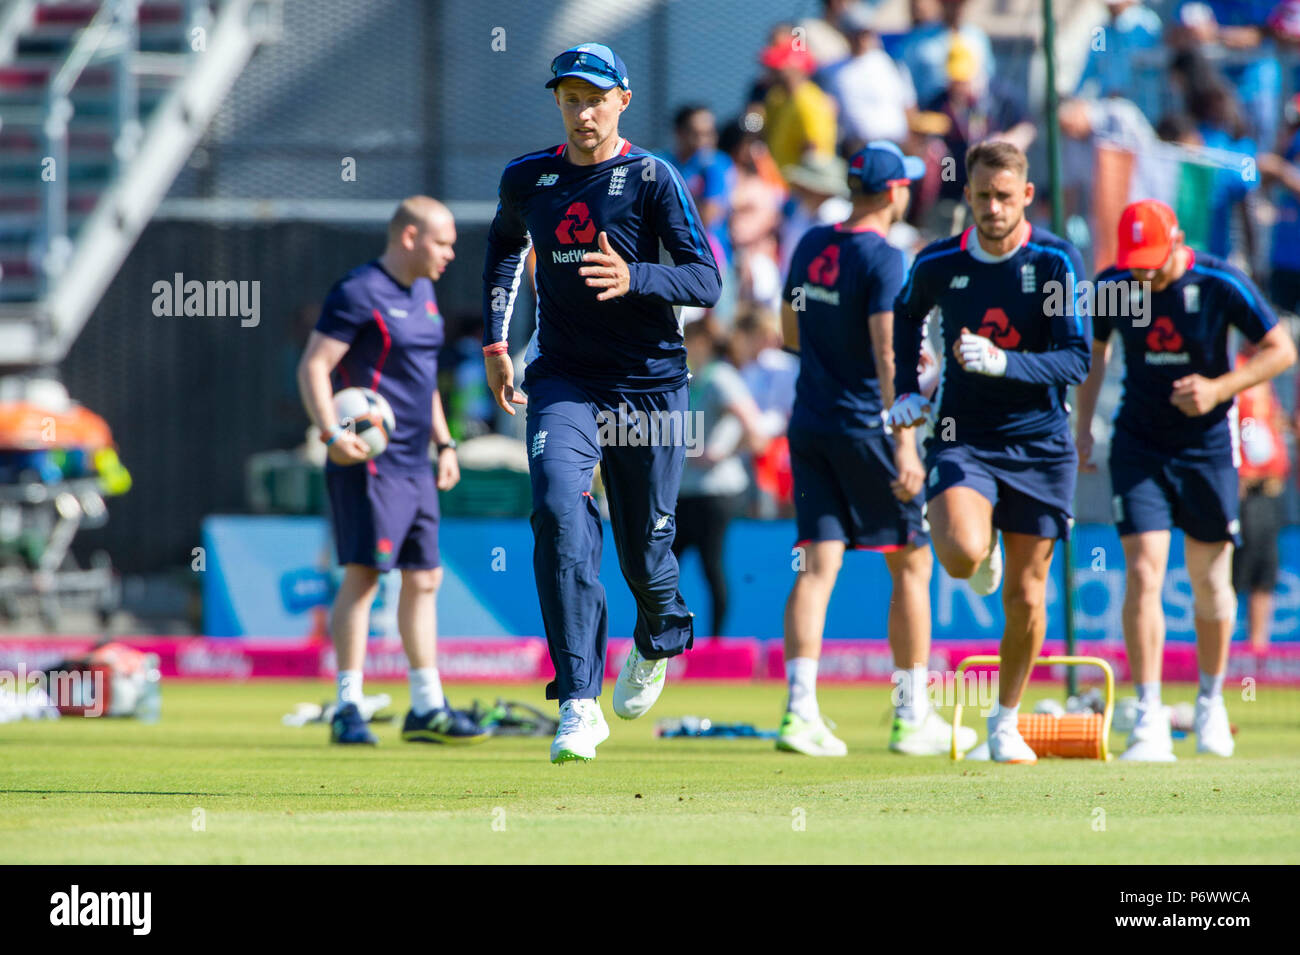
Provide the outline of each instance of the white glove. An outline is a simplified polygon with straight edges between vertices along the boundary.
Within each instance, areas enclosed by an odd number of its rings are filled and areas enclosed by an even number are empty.
[[[886,422],[889,427],[894,428],[914,427],[924,423],[931,410],[931,405],[925,397],[916,393],[907,393],[897,397],[887,414]]]
[[[989,339],[969,332],[961,334],[958,345],[958,352],[961,358],[961,362],[966,371],[996,377],[1005,376],[1007,361],[1006,353]]]

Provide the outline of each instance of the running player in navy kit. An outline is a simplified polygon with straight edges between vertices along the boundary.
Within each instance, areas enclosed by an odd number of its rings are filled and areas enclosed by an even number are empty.
[[[804,557],[785,609],[785,645],[789,698],[775,747],[814,756],[842,756],[848,751],[821,718],[816,697],[816,675],[827,608],[846,547],[882,553],[892,579],[888,632],[899,683],[890,749],[913,756],[946,753],[951,749],[951,727],[929,706],[926,694],[930,645],[930,583],[932,560],[920,495],[924,482],[912,429],[902,429],[895,438],[885,433],[883,413],[893,396],[893,303],[906,275],[902,252],[885,241],[888,229],[906,214],[912,181],[924,177],[924,162],[904,155],[893,142],[870,143],[850,159],[848,182],[854,208],[845,223],[810,228],[797,245],[784,291],[783,326],[786,347],[800,351],[801,363],[789,433],[798,539]],[[895,466],[895,441],[911,447],[902,470]]]
[[[617,120],[632,98],[626,68],[609,47],[589,42],[564,52],[553,61],[551,81],[568,141],[509,162],[500,181],[498,211],[490,229],[485,270],[485,361],[489,387],[504,411],[527,404],[527,439],[533,495],[534,567],[544,624],[556,677],[546,696],[560,701],[560,725],[551,748],[551,761],[589,760],[609,732],[599,705],[607,642],[606,599],[598,574],[602,543],[599,511],[590,493],[593,471],[600,465],[621,569],[637,603],[634,643],[612,696],[615,713],[626,720],[643,716],[663,690],[667,659],[692,646],[693,619],[678,590],[678,565],[672,553],[675,508],[684,460],[688,378],[684,343],[673,305],[713,306],[722,285],[700,218],[680,176],[670,165],[621,138]],[[536,250],[537,328],[528,350],[524,397],[514,388],[507,324],[530,241]],[[660,264],[661,242],[675,264]]]
[[[917,426],[926,419],[931,404],[918,393],[917,367],[925,317],[937,306],[941,316],[945,360],[937,396],[935,430],[926,447],[927,511],[936,555],[951,577],[969,580],[976,593],[991,594],[1003,577],[998,531],[1006,546],[1006,579],[1002,593],[1006,622],[1002,640],[998,706],[988,719],[988,757],[1000,762],[1033,763],[1037,758],[1017,729],[1018,706],[1046,632],[1046,587],[1055,540],[1068,538],[1077,466],[1066,406],[1066,387],[1083,381],[1089,370],[1089,320],[1081,256],[1070,244],[1048,232],[1032,229],[1023,214],[1034,193],[1024,153],[1012,144],[988,141],[968,150],[966,196],[976,224],[962,234],[933,243],[919,254],[895,305],[895,399],[888,418],[894,429]]]
[[[370,610],[376,595],[380,574],[395,567],[402,571],[397,623],[410,666],[411,705],[402,730],[403,740],[445,743],[478,742],[487,736],[465,713],[450,709],[444,697],[436,662],[436,593],[442,578],[438,548],[438,489],[449,490],[459,479],[456,455],[436,385],[438,350],[444,342],[443,320],[437,308],[433,284],[454,257],[455,227],[450,211],[434,199],[418,195],[402,201],[389,224],[387,245],[381,257],[354,269],[331,289],[297,370],[304,405],[328,447],[327,479],[339,562],[345,574],[334,603],[331,626],[338,667],[338,706],[331,724],[331,740],[345,744],[377,743],[359,710]],[[395,428],[385,452],[367,463],[367,447],[356,434],[339,426],[332,398],[335,391],[348,386],[369,387],[385,397],[393,409]],[[429,455],[431,437],[438,447],[436,482]]]
[[[1081,468],[1091,467],[1093,416],[1104,376],[1112,332],[1118,331],[1125,347],[1124,394],[1115,419],[1110,458],[1114,510],[1127,565],[1123,626],[1130,664],[1139,697],[1138,717],[1122,759],[1173,762],[1170,722],[1160,694],[1164,620],[1161,598],[1173,526],[1183,529],[1186,564],[1193,592],[1200,678],[1195,713],[1198,752],[1231,757],[1234,745],[1222,692],[1237,605],[1231,578],[1233,546],[1239,542],[1237,440],[1234,397],[1245,389],[1273,378],[1295,362],[1296,348],[1255,285],[1241,272],[1221,260],[1187,248],[1172,208],[1152,199],[1127,206],[1120,218],[1117,263],[1097,276],[1092,371],[1078,393],[1077,438]],[[1227,347],[1230,326],[1259,346],[1248,362],[1234,370]]]

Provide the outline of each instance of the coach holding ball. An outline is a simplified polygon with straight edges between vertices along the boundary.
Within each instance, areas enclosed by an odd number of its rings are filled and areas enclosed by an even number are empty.
[[[436,664],[436,594],[442,578],[438,547],[438,491],[451,489],[460,479],[456,455],[437,389],[437,353],[444,340],[443,322],[437,308],[433,285],[454,257],[455,227],[450,210],[433,198],[417,196],[404,199],[388,224],[386,249],[379,258],[354,269],[331,289],[297,370],[304,405],[328,448],[327,479],[339,562],[345,573],[332,610],[331,633],[337,656],[338,703],[331,725],[331,741],[344,744],[376,744],[360,709],[369,617],[381,574],[396,567],[402,572],[397,622],[410,668],[411,705],[402,728],[403,740],[446,743],[478,742],[487,736],[466,714],[450,709],[444,697]],[[333,400],[334,391],[349,387],[369,388],[391,404],[395,426],[384,451],[375,457],[360,436],[340,424]],[[432,438],[438,448],[436,484],[427,449]]]

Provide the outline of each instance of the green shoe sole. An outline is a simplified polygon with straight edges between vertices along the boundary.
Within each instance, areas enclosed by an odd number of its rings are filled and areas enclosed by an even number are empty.
[[[563,750],[552,759],[552,763],[557,764],[574,761],[587,762],[592,761],[593,757],[589,757],[583,756],[570,750]]]

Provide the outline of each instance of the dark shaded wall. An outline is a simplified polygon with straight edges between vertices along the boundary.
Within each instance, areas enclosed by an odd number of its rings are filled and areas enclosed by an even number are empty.
[[[60,369],[71,396],[106,418],[136,483],[129,494],[111,500],[109,525],[78,538],[78,552],[107,548],[119,570],[144,573],[188,564],[204,515],[245,510],[244,475],[246,457],[258,451],[300,445],[308,421],[298,402],[294,371],[303,344],[328,288],[347,271],[382,251],[383,224],[354,228],[295,222],[231,227],[164,221],[149,225]],[[242,328],[238,317],[158,317],[153,314],[153,283],[173,280],[177,271],[187,279],[260,281],[260,323]],[[438,286],[443,314],[478,306],[482,254],[482,230],[462,229],[459,257]]]

